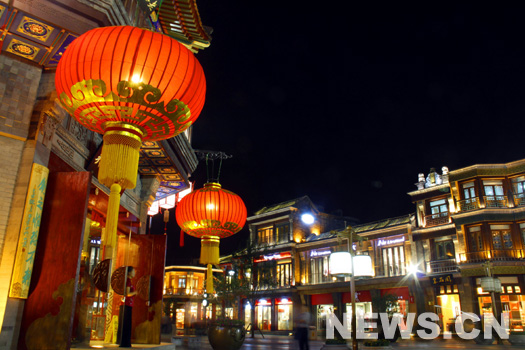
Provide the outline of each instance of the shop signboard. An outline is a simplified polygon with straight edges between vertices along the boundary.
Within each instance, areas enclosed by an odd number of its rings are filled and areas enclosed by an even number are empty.
[[[446,275],[435,276],[431,277],[431,282],[433,285],[452,284],[454,280],[453,279],[453,275],[451,274],[444,274]]]
[[[397,245],[401,244],[405,242],[405,236],[401,236],[399,237],[393,237],[386,239],[378,239],[377,244],[378,247],[385,246]]]
[[[291,258],[291,252],[282,252],[280,253],[276,253],[265,255],[262,256],[256,259],[254,259],[254,262],[260,262],[274,260],[279,260],[284,259]]]
[[[31,175],[25,202],[22,220],[21,231],[19,237],[9,294],[9,297],[27,299],[33,268],[37,244],[47,182],[49,169],[44,166],[34,163],[32,168]]]

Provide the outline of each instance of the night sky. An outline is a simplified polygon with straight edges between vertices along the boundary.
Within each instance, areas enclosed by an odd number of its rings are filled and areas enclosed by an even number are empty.
[[[197,2],[203,24],[213,28],[211,46],[197,54],[207,78],[207,93],[205,106],[193,129],[193,148],[222,151],[234,157],[223,162],[220,180],[223,187],[237,193],[244,199],[249,215],[264,206],[307,195],[327,213],[342,210],[344,215],[354,217],[364,223],[407,214],[416,211],[407,193],[416,189],[417,175],[446,165],[451,170],[482,163],[505,163],[523,158],[523,118],[525,112],[525,65],[523,5],[509,6],[505,3],[459,2],[394,2],[323,2],[312,5],[296,1],[265,2],[208,0]],[[179,232],[173,213],[168,228],[168,264],[181,263],[183,259],[199,256],[199,239],[186,237],[186,249],[178,248]],[[221,253],[228,253],[240,246],[247,235],[246,227],[241,233],[221,241]],[[202,161],[191,178],[199,189],[206,180],[206,166]]]

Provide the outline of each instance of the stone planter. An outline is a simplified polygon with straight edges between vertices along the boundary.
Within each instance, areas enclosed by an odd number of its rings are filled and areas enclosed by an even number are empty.
[[[350,347],[346,344],[324,344],[321,348],[321,350],[348,350],[349,348]]]
[[[245,339],[246,332],[243,326],[238,326],[232,325],[224,326],[214,325],[209,327],[208,332],[208,336],[209,342],[211,346],[214,350],[236,350],[240,349]]]
[[[523,332],[519,332],[521,333],[510,333],[508,341],[513,345],[518,345],[525,346],[525,333]]]
[[[484,333],[481,331],[479,334],[474,340],[476,344],[485,345],[492,345],[495,339],[493,336],[489,339],[485,339],[484,337]]]

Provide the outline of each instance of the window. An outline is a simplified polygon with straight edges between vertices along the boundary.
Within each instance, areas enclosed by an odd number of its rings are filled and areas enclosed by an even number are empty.
[[[455,258],[455,255],[454,244],[452,240],[449,240],[445,241],[437,242],[435,243],[436,251],[436,260],[453,259]]]
[[[277,243],[281,243],[288,242],[289,240],[290,226],[289,222],[284,223],[276,224],[275,229],[277,235],[276,239]]]
[[[482,251],[483,249],[482,239],[481,232],[481,226],[476,226],[468,228],[469,235],[468,240],[469,238],[469,249],[471,252],[475,252]]]
[[[522,237],[523,243],[525,246],[525,223],[521,223],[520,225],[520,229]]]
[[[437,218],[445,216],[448,216],[448,208],[445,198],[440,200],[430,202],[430,209],[432,216],[432,218]]]
[[[525,176],[521,176],[516,178],[512,179],[512,183],[514,194],[515,205],[517,206],[521,206],[525,205]]]
[[[276,275],[277,277],[277,285],[280,287],[287,287],[291,285],[292,268],[292,264],[290,263],[282,263],[277,265]]]
[[[466,183],[462,184],[463,196],[463,200],[459,202],[460,207],[461,211],[465,211],[477,209],[479,208],[478,199],[476,193],[474,181],[471,181]]]
[[[513,244],[510,227],[509,225],[490,225],[491,229],[493,248],[494,250],[511,249],[513,248]]]
[[[274,225],[262,227],[257,229],[257,236],[258,244],[268,244],[268,245],[281,243],[285,243],[289,241],[290,225],[289,221],[284,223],[279,223]]]
[[[266,227],[260,228],[257,230],[257,234],[258,244],[268,244],[272,243],[273,230],[273,226],[268,226]]]
[[[186,288],[186,276],[179,276],[178,283],[178,288]]]
[[[404,250],[404,246],[396,246],[398,247],[383,248],[382,250],[383,266],[384,276],[392,276],[405,275],[406,273],[405,261]]]
[[[322,256],[324,257],[315,258],[310,260],[310,275],[309,282],[313,284],[326,282],[330,282],[329,275],[329,256]]]
[[[506,207],[506,197],[504,196],[504,192],[503,185],[501,180],[483,180],[483,184],[485,195],[485,203],[486,207]]]
[[[442,199],[433,201],[429,202],[430,210],[431,214],[426,216],[426,222],[427,226],[432,226],[436,225],[445,224],[449,222],[449,217],[447,201],[446,199]]]

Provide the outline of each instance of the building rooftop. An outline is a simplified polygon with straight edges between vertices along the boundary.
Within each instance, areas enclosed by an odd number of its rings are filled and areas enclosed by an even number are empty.
[[[310,204],[317,212],[317,208],[313,203],[308,196],[304,196],[299,198],[298,198],[279,203],[264,207],[255,212],[255,215],[259,215],[279,210],[287,208],[296,208],[299,204],[303,204],[306,202]]]

